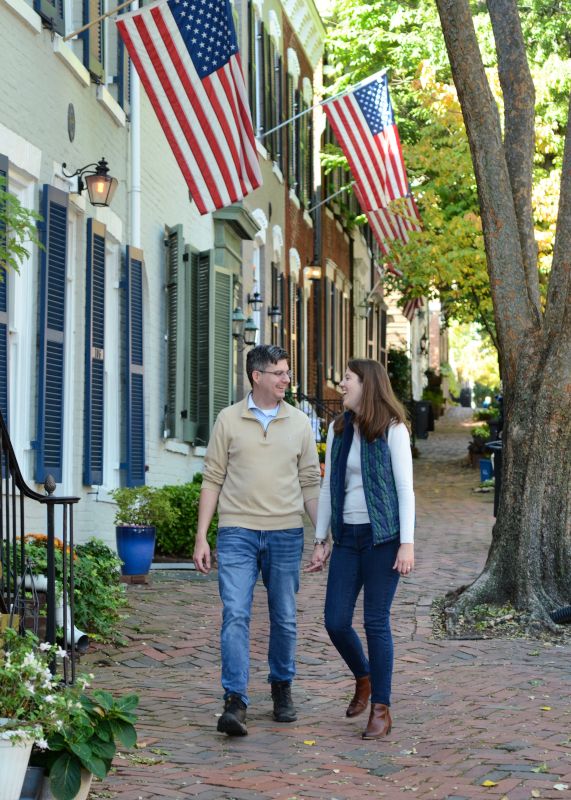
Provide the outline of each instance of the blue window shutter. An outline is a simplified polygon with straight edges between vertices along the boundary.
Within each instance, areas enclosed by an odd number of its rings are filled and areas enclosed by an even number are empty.
[[[117,83],[117,99],[120,105],[127,114],[130,112],[130,60],[125,46],[120,36],[117,36],[117,75],[115,79]],[[123,9],[119,14],[125,13],[128,9]]]
[[[145,481],[145,440],[144,417],[144,376],[143,351],[143,252],[128,245],[126,253],[124,287],[125,291],[124,308],[124,318],[125,322],[124,339],[125,357],[124,361],[125,401],[125,482],[127,486],[143,485]]]
[[[42,192],[40,236],[44,248],[41,252],[40,261],[39,327],[38,332],[38,390],[36,481],[42,483],[50,473],[58,483],[62,480],[64,397],[65,313],[68,201],[68,194],[45,184]]]
[[[53,31],[65,36],[64,6],[64,0],[34,0],[34,9]]]
[[[8,334],[8,271],[0,266],[0,409],[6,425],[9,429],[9,357]],[[8,190],[8,158],[0,153],[0,177],[4,188]],[[0,217],[0,243],[5,244],[6,238],[6,230],[5,223]]]
[[[85,344],[85,386],[84,409],[84,461],[83,480],[86,485],[101,485],[103,480],[104,432],[104,345],[105,323],[105,226],[90,218],[87,222],[86,285],[86,296],[85,317],[86,321]]]

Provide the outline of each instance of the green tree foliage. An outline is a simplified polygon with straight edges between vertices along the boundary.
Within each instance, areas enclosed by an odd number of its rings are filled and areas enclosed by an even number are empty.
[[[391,259],[397,263],[403,277],[386,274],[387,288],[408,296],[440,297],[446,319],[476,323],[497,343],[474,173],[460,106],[451,79],[450,69],[435,4],[425,0],[405,4],[388,1],[335,0],[332,7],[326,75],[332,82],[331,92],[345,88],[383,68],[389,69],[391,93],[411,184],[423,220],[423,231],[412,236],[408,245],[394,245]],[[533,202],[536,226],[541,288],[545,287],[551,263],[566,120],[566,100],[571,82],[571,31],[561,3],[550,0],[532,0],[523,11],[523,26],[531,57],[536,91],[537,120]],[[501,110],[501,92],[496,72],[496,53],[489,19],[483,5],[475,6],[474,21],[491,84]],[[324,159],[326,170],[344,163],[335,147],[328,146]]]
[[[36,224],[41,218],[37,213],[24,207],[17,198],[6,189],[6,181],[0,177],[0,268],[9,269],[19,272],[20,267],[29,254],[28,245],[33,244],[39,247],[42,246],[38,238]]]

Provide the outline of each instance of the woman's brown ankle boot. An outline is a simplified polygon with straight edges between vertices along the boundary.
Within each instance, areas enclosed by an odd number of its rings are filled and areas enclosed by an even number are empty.
[[[378,739],[386,737],[390,733],[392,725],[392,720],[390,714],[389,707],[383,704],[377,703],[371,703],[371,709],[368,724],[366,729],[362,734],[362,739]]]
[[[356,679],[355,693],[346,711],[346,717],[355,717],[364,711],[368,704],[371,692],[370,677],[368,676],[364,676]]]

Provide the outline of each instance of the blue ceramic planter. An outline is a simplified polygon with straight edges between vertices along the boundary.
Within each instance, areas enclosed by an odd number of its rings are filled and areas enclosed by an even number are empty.
[[[156,531],[155,527],[147,526],[116,526],[116,540],[118,556],[123,563],[122,570],[122,575],[143,575],[149,572],[154,554]]]

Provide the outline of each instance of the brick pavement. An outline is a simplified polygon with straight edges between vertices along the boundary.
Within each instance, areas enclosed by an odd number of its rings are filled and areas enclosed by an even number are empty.
[[[252,630],[251,706],[248,714],[249,736],[234,740],[215,732],[220,701],[218,636],[220,612],[215,576],[202,577],[192,572],[153,572],[150,586],[129,586],[130,612],[124,628],[128,644],[121,648],[99,647],[81,665],[95,670],[98,685],[114,690],[135,690],[141,695],[140,748],[117,758],[115,773],[93,786],[92,797],[134,800],[159,797],[206,800],[361,800],[412,796],[437,800],[571,798],[571,781],[571,695],[570,647],[525,640],[439,640],[431,637],[431,599],[474,578],[485,561],[493,521],[491,495],[474,494],[478,473],[463,466],[469,428],[459,408],[437,424],[438,430],[418,446],[422,456],[415,463],[417,506],[417,567],[413,577],[401,582],[393,608],[396,664],[393,697],[394,730],[385,742],[364,742],[359,735],[366,719],[346,720],[344,712],[353,684],[322,627],[325,575],[303,575],[299,599],[298,675],[293,692],[300,717],[295,725],[273,723],[267,681],[267,624],[263,586],[256,593]]]

